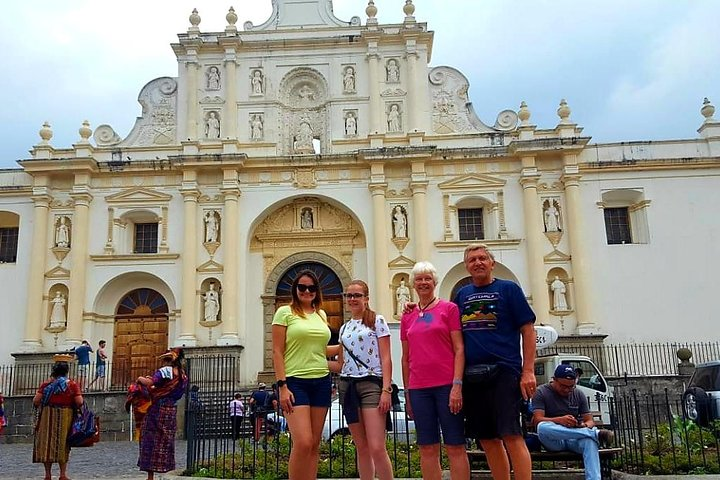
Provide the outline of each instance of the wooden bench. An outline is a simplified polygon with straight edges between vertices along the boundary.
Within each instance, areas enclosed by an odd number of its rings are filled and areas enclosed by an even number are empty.
[[[541,451],[539,452],[530,452],[532,461],[535,462],[548,462],[565,461],[582,462],[582,455],[568,451],[551,452],[547,451]],[[623,450],[617,446],[616,448],[604,448],[599,450],[601,477],[604,480],[611,480],[612,476],[611,471],[613,458]],[[485,459],[485,452],[477,449],[467,450],[469,462],[472,470],[474,464]]]

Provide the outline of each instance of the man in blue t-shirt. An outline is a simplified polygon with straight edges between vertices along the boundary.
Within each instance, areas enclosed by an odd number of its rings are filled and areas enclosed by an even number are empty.
[[[77,347],[73,350],[78,361],[77,375],[77,379],[79,386],[82,391],[87,380],[90,362],[90,353],[94,351],[87,340],[83,340],[80,346]]]
[[[493,278],[494,257],[485,244],[471,244],[464,250],[464,264],[472,279],[472,283],[460,289],[454,300],[460,310],[465,352],[465,375],[463,381],[463,400],[466,419],[466,436],[478,440],[486,454],[493,478],[510,478],[509,454],[517,480],[531,480],[531,461],[522,433],[520,414],[524,400],[529,400],[535,392],[536,384],[534,373],[535,346],[534,315],[520,287],[514,282]]]

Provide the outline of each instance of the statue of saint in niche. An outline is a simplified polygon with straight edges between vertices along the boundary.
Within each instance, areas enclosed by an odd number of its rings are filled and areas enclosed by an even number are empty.
[[[251,140],[263,140],[263,123],[261,115],[253,115],[251,122]]]
[[[215,112],[210,112],[206,121],[205,132],[207,138],[215,139],[220,137],[220,122]]]
[[[554,280],[551,284],[551,289],[553,293],[553,309],[556,311],[567,311],[568,307],[566,297],[566,286],[562,280],[561,281],[557,275]]]
[[[56,234],[55,243],[57,247],[63,247],[65,248],[69,246],[69,228],[66,223],[66,217],[62,216],[59,220],[59,223],[56,228]]]
[[[387,118],[388,128],[388,132],[394,133],[401,132],[401,119],[398,105],[394,103],[391,107],[390,112],[388,112]]]
[[[351,93],[355,92],[355,72],[353,67],[346,67],[343,77],[343,85],[345,93]]]
[[[218,223],[216,213],[213,209],[210,211],[206,212],[204,217],[206,229],[205,241],[209,243],[217,242],[218,238]]]
[[[218,292],[214,290],[214,283],[210,283],[209,288],[204,295],[204,320],[207,322],[215,322],[218,320],[219,308],[219,297]]]
[[[55,297],[51,299],[52,307],[49,326],[52,328],[60,327],[64,327],[66,324],[66,313],[65,309],[66,301],[65,296],[59,291],[57,291]]]
[[[207,75],[207,90],[220,90],[220,73],[217,67],[213,66],[209,68]]]
[[[396,238],[407,238],[407,218],[400,205],[396,205],[393,211],[393,220],[392,218],[394,233]]]
[[[355,116],[353,112],[349,112],[345,120],[345,134],[348,136],[355,136],[357,133],[357,122]]]
[[[545,226],[546,232],[557,232],[562,230],[560,219],[560,214],[557,208],[555,207],[554,202],[550,201],[549,204],[544,213]]]
[[[404,308],[407,303],[411,301],[411,294],[410,289],[406,286],[404,278],[400,283],[396,290],[396,299],[397,303],[396,314],[398,318],[402,317]]]
[[[386,68],[387,72],[387,83],[397,83],[400,81],[399,74],[399,68],[395,59],[390,59],[387,64]]]
[[[313,216],[312,209],[308,208],[303,208],[301,215],[301,229],[313,229]]]
[[[261,70],[254,70],[252,80],[251,78],[252,91],[254,95],[259,95],[263,94],[264,90],[264,81]]]

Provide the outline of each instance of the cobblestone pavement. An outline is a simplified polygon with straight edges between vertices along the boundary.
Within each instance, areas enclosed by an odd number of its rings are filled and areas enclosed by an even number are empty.
[[[102,441],[91,448],[77,448],[72,450],[68,467],[68,476],[73,480],[107,479],[140,480],[146,479],[146,474],[139,471],[137,466],[138,452],[138,444],[129,441],[107,442]],[[32,444],[0,444],[0,479],[26,480],[31,479],[41,479],[45,476],[42,464],[32,464]],[[177,440],[176,445],[176,463],[177,469],[185,469],[186,441]],[[155,476],[156,480],[162,480],[166,478],[178,478],[174,476],[160,474]],[[57,479],[59,472],[57,465],[53,465],[53,479]]]

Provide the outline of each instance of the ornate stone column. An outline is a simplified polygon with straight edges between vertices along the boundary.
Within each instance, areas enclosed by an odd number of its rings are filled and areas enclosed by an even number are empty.
[[[380,81],[379,64],[380,61],[377,52],[377,45],[371,48],[367,56],[369,71],[369,114],[370,118],[369,127],[370,134],[377,133],[385,133],[384,123],[382,120],[382,111],[379,104],[380,100],[379,81]]]
[[[198,236],[202,235],[202,229],[198,229],[197,212],[197,203],[200,192],[198,190],[196,180],[196,172],[191,170],[183,171],[183,183],[181,189],[184,205],[184,221],[182,267],[183,276],[182,282],[181,318],[178,327],[177,345],[196,346],[197,342],[195,327],[197,323],[197,301],[196,286],[197,280],[196,276],[198,241]]]
[[[390,284],[388,270],[388,233],[387,228],[388,220],[386,212],[386,199],[385,195],[387,187],[387,183],[369,184],[372,197],[373,215],[373,226],[374,234],[373,239],[374,255],[374,271],[375,269],[374,281],[376,288],[376,293],[374,301],[378,312],[382,313],[387,318],[392,318],[393,310],[392,303],[389,292]]]
[[[537,318],[537,323],[548,323],[550,305],[547,286],[545,280],[543,257],[543,243],[544,239],[543,233],[542,212],[539,203],[537,192],[537,186],[540,176],[535,165],[534,157],[526,157],[522,159],[523,168],[519,181],[523,188],[524,221],[526,233],[528,270],[529,275],[533,309]]]
[[[197,125],[198,107],[197,92],[198,88],[197,84],[198,74],[198,63],[193,59],[186,61],[185,66],[186,70],[187,98],[186,134],[184,139],[188,138],[192,140],[197,140],[198,136]]]
[[[225,56],[225,66],[226,78],[224,87],[226,99],[225,109],[223,122],[224,126],[222,134],[225,137],[238,138],[237,119],[237,100],[236,96],[237,90],[236,83],[237,71],[236,54],[234,49],[227,49]]]
[[[44,314],[42,310],[44,289],[44,273],[46,266],[46,257],[48,229],[49,204],[52,199],[47,193],[47,189],[45,185],[46,178],[36,178],[32,199],[34,203],[32,247],[30,258],[29,277],[26,300],[27,304],[23,345],[23,351],[37,351],[41,346],[41,333],[44,320]]]
[[[412,193],[413,209],[413,217],[412,221],[414,234],[415,252],[415,257],[417,261],[425,261],[430,259],[429,238],[429,233],[427,228],[428,220],[426,202],[426,196],[428,181],[413,181],[410,185]]]
[[[564,225],[566,234],[568,234],[572,258],[572,265],[574,282],[575,304],[575,309],[577,313],[577,333],[583,335],[597,333],[597,327],[595,323],[592,292],[592,280],[589,263],[590,255],[586,243],[581,235],[585,230],[581,206],[580,187],[580,176],[575,154],[566,154],[563,159],[565,164],[561,180],[565,186],[566,220]]]
[[[82,342],[84,307],[86,288],[88,249],[89,221],[89,205],[93,197],[89,194],[88,179],[84,174],[77,174],[73,191],[70,195],[75,204],[72,228],[72,264],[69,282],[69,292],[67,316],[66,342],[69,346],[78,345]]]
[[[223,170],[223,183],[221,189],[224,199],[224,210],[222,220],[223,256],[224,272],[223,279],[222,334],[218,341],[218,345],[240,345],[239,333],[238,305],[239,277],[239,199],[241,193],[238,181],[238,173],[236,168]]]

